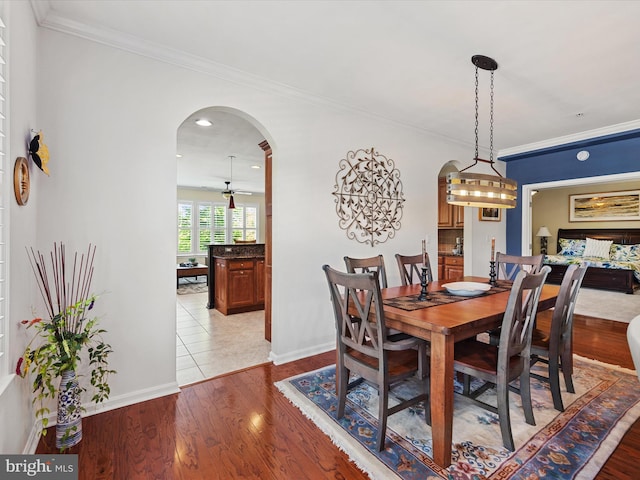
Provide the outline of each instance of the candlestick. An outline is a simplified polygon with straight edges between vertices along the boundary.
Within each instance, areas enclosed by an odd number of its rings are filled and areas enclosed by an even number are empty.
[[[491,241],[491,256],[490,261],[492,261],[492,263],[495,259],[495,238],[492,238]]]
[[[497,276],[495,266],[496,261],[492,260],[490,262],[490,272],[489,279],[490,277],[489,283],[490,285],[495,286],[497,285]]]
[[[422,242],[422,262],[426,267],[426,240],[423,239]]]
[[[418,301],[424,301],[429,299],[427,292],[428,281],[427,278],[427,269],[426,264],[422,267],[421,272],[421,291],[418,297]]]

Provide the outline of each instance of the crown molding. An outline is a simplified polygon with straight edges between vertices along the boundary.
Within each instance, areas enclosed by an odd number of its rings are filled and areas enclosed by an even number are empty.
[[[61,15],[51,8],[49,0],[31,0],[37,22],[40,27],[67,34],[163,62],[210,76],[242,86],[247,87],[267,93],[300,100],[313,104],[354,113],[415,131],[421,134],[427,134],[464,147],[473,146],[470,142],[454,138],[393,118],[381,115],[360,107],[336,101],[330,98],[309,93],[292,86],[275,81],[169,47],[109,28],[92,25]]]
[[[36,21],[39,26],[42,26],[42,22],[46,19],[49,14],[51,10],[51,6],[49,0],[30,0],[30,4],[32,8]]]
[[[505,157],[569,144],[581,142],[592,139],[609,135],[613,135],[632,130],[640,129],[640,119],[628,122],[622,123],[569,135],[554,138],[538,142],[527,144],[521,146],[505,149],[498,151],[497,157]]]

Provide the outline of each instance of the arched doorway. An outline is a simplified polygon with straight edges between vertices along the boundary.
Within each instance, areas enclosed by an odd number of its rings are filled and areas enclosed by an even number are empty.
[[[194,112],[180,124],[177,133],[178,261],[185,260],[209,264],[208,244],[226,245],[236,239],[254,238],[270,251],[271,238],[266,219],[271,210],[266,201],[271,185],[270,166],[271,158],[270,139],[265,130],[254,118],[241,111],[226,107],[207,107]],[[265,330],[266,320],[271,318],[264,310],[225,316],[210,306],[208,293],[177,295],[177,342],[176,357],[178,384],[183,385],[267,361],[270,353],[270,330]],[[229,209],[229,198],[225,191],[231,187],[236,208]],[[186,217],[190,220],[188,228],[182,228]],[[270,309],[270,289],[265,304]],[[208,268],[212,285],[213,268]],[[184,207],[190,216],[180,215]],[[253,222],[251,212],[259,212]]]
[[[438,280],[452,280],[464,276],[464,207],[449,205],[447,202],[446,175],[451,172],[458,172],[457,161],[448,161],[441,167],[438,176]]]

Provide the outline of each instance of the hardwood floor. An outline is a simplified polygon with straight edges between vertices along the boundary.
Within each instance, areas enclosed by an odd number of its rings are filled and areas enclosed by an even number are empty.
[[[331,352],[278,366],[265,364],[186,387],[180,393],[88,417],[83,420],[83,441],[68,452],[79,454],[79,480],[112,479],[116,480],[151,479],[286,479],[364,479],[368,478],[322,433],[276,390],[273,383],[293,375],[335,363],[334,353]],[[633,366],[626,339],[627,324],[575,315],[574,333],[576,354],[629,368]],[[640,421],[634,424],[596,478],[622,480],[640,478]],[[51,431],[40,442],[37,453],[55,453],[55,432]]]

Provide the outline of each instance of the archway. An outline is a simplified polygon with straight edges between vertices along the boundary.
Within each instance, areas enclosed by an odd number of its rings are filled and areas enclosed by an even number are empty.
[[[216,106],[203,108],[192,113],[177,128],[177,178],[178,206],[186,202],[191,208],[190,237],[185,241],[180,235],[181,231],[179,215],[177,260],[195,258],[198,262],[207,263],[210,282],[205,301],[201,298],[196,306],[184,301],[187,296],[177,295],[177,369],[199,367],[205,378],[227,372],[219,370],[227,365],[230,371],[268,361],[271,346],[264,339],[270,337],[270,332],[265,332],[264,311],[240,314],[238,320],[248,326],[242,333],[251,335],[252,349],[244,345],[232,346],[233,337],[230,332],[223,345],[232,352],[215,359],[217,370],[201,365],[198,361],[211,361],[214,350],[222,348],[214,340],[214,331],[223,336],[220,326],[231,322],[222,322],[223,314],[214,309],[213,294],[214,270],[208,256],[208,244],[232,244],[234,239],[254,238],[266,248],[271,242],[265,223],[266,206],[265,193],[270,190],[271,175],[265,175],[266,154],[263,144],[274,144],[265,128],[250,115],[233,108]],[[231,186],[236,208],[229,209],[229,198],[222,193]],[[181,375],[178,369],[178,380],[181,385],[203,378],[190,378],[188,374]],[[240,352],[246,352],[246,357],[234,363],[231,357],[238,356]],[[250,211],[259,212],[252,225]],[[188,344],[181,343],[182,336],[188,339]],[[259,322],[255,322],[257,312],[260,316]],[[256,324],[262,326],[258,333]],[[205,310],[203,304],[212,308]],[[184,245],[191,246],[186,251]]]

